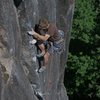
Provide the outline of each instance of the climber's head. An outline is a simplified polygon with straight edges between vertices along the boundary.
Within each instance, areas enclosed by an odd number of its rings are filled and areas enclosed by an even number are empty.
[[[49,25],[49,21],[46,19],[40,19],[39,22],[39,28],[42,29],[48,29]]]

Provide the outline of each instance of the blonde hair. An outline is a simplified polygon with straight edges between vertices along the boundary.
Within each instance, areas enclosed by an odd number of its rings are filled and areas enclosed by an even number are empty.
[[[47,19],[40,19],[39,22],[39,26],[42,28],[44,28],[48,26],[49,22]]]

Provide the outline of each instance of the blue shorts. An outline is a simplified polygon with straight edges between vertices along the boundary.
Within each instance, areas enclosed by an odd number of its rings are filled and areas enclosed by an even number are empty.
[[[48,51],[49,53],[60,52],[64,50],[64,41],[63,41],[59,43],[55,42],[52,42],[49,48],[48,47]]]

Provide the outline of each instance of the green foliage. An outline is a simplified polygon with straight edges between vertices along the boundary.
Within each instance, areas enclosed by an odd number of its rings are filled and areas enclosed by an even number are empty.
[[[95,56],[89,57],[91,56],[85,55],[84,56],[81,52],[79,56],[73,55],[70,53],[69,52],[69,56],[67,64],[68,67],[66,69],[67,72],[65,73],[67,73],[65,79],[68,82],[64,85],[66,85],[68,94],[70,96],[70,100],[72,99],[72,100],[76,98],[74,97],[77,96],[76,100],[77,99],[79,100],[83,100],[83,98],[91,98],[88,100],[95,100],[92,98],[99,98],[96,100],[99,100],[100,98],[100,72],[99,68],[100,64],[98,64],[100,60],[100,57],[95,58]],[[81,98],[79,99],[78,98],[79,96]]]
[[[71,41],[73,41],[74,42],[70,42],[70,52],[68,56],[67,67],[66,66],[65,77],[65,85],[67,89],[68,94],[70,98],[70,100],[100,100],[100,63],[100,0],[76,0],[75,11],[73,22],[72,35]]]
[[[90,41],[92,41],[92,37],[93,38],[90,32],[92,31],[95,26],[95,21],[94,21],[96,14],[96,12],[94,12],[94,7],[91,1],[92,0],[76,0],[75,11],[73,24],[72,35],[73,40],[75,37],[75,39],[79,39],[87,43]]]
[[[67,72],[66,78],[68,83],[66,85],[68,93],[68,94],[72,96],[76,94],[77,95],[78,95],[91,98],[98,97],[99,99],[100,95],[100,85],[99,87],[100,83],[99,85],[100,77],[100,73],[99,68],[100,64],[98,65],[100,59],[99,58],[95,59],[94,60],[94,56],[91,57],[87,55],[82,55],[81,52],[79,56],[73,55],[70,53],[69,52],[69,57],[67,65],[69,66],[66,68]],[[84,92],[79,92],[82,91]]]

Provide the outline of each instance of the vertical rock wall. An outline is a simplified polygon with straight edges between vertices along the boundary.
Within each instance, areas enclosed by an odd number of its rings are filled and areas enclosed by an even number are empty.
[[[66,90],[63,84],[64,74],[64,69],[67,56],[68,49],[70,37],[71,22],[72,20],[74,5],[74,1],[72,0],[20,0],[0,0],[0,100],[68,100]],[[51,22],[56,23],[59,28],[60,29],[64,30],[65,34],[65,50],[62,54],[54,53],[56,54],[51,54],[48,66],[45,72],[37,74],[36,70],[39,66],[38,61],[34,62],[32,58],[36,56],[37,50],[36,46],[29,43],[29,42],[33,38],[26,33],[30,30],[30,27],[34,27],[35,24],[38,23],[39,18],[44,18],[42,17],[48,18]]]

